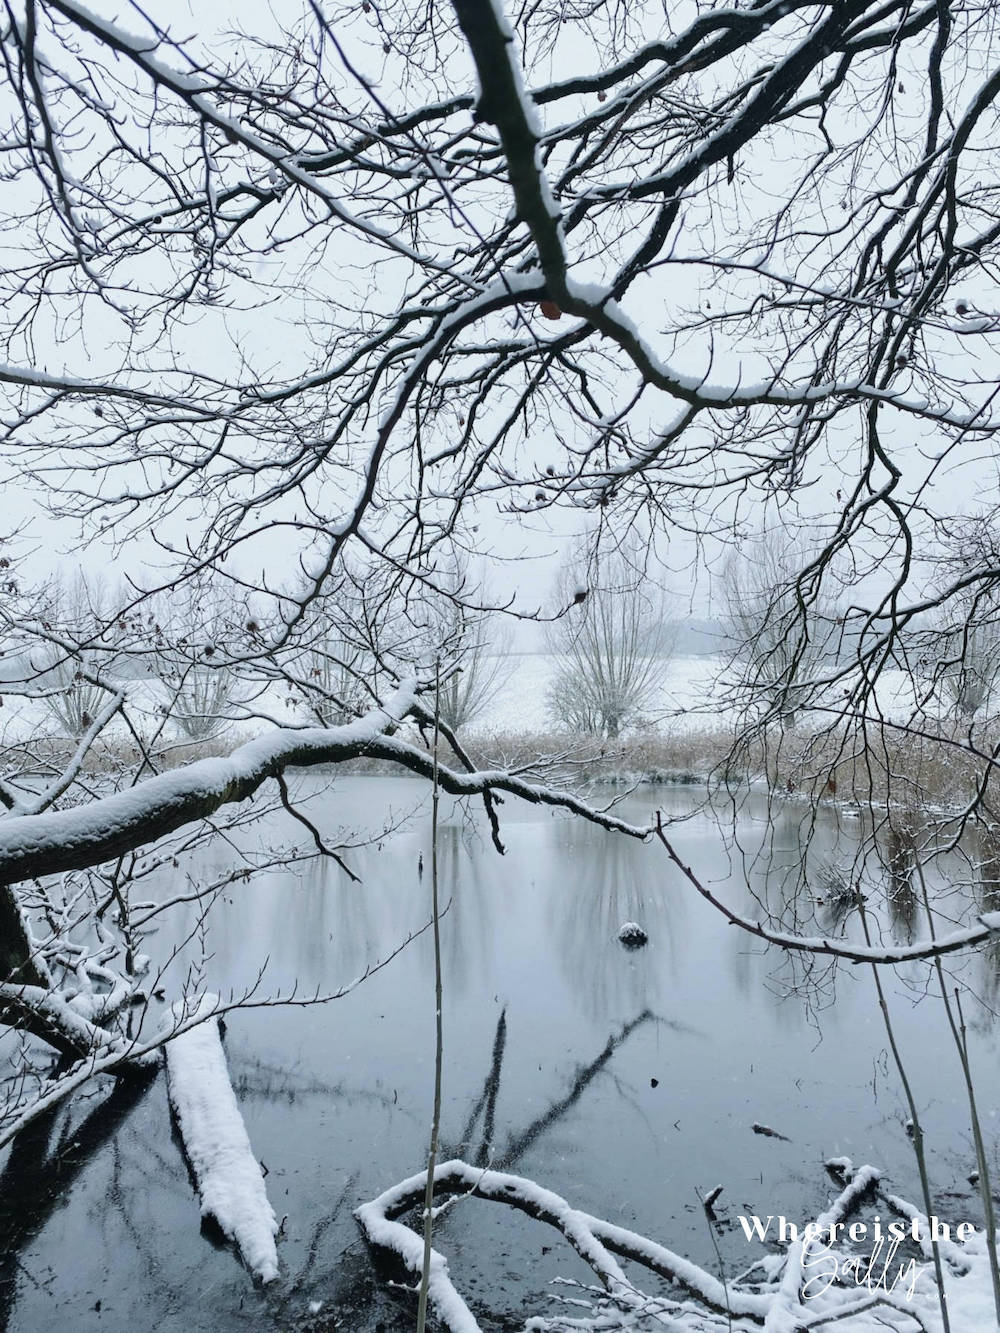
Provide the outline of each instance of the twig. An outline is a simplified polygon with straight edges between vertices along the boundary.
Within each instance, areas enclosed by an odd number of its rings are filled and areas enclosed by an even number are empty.
[[[438,885],[438,838],[440,790],[439,786],[438,757],[440,730],[440,664],[436,663],[435,675],[435,701],[433,741],[431,882],[435,975],[435,1065],[433,1113],[424,1202],[423,1257],[418,1302],[417,1333],[425,1333],[431,1266],[433,1219],[434,1177],[440,1128],[443,1051],[443,1031],[442,1008],[443,998]]]

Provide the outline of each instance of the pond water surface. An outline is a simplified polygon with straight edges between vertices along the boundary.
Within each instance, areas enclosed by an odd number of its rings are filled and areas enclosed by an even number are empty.
[[[781,959],[732,927],[691,891],[660,850],[512,800],[502,807],[507,856],[496,854],[476,817],[448,803],[441,835],[445,1041],[443,1153],[528,1175],[585,1209],[658,1239],[717,1272],[719,1264],[698,1195],[722,1183],[716,1241],[730,1276],[755,1257],[736,1221],[738,1213],[809,1220],[831,1195],[823,1161],[838,1154],[882,1167],[893,1189],[916,1199],[915,1171],[903,1104],[867,968],[841,968],[832,1004],[828,987],[797,994]],[[0,1179],[0,1221],[5,1228],[0,1304],[3,1326],[32,1333],[67,1325],[80,1331],[413,1328],[412,1306],[375,1269],[352,1216],[354,1207],[425,1165],[433,1079],[433,950],[428,931],[351,994],[322,1008],[256,1008],[230,1016],[225,1048],[246,1124],[284,1228],[279,1248],[283,1277],[264,1290],[255,1288],[233,1252],[200,1232],[196,1196],[169,1121],[163,1075],[145,1090],[101,1088],[18,1143]],[[235,887],[212,913],[202,982],[223,992],[252,985],[266,959],[261,995],[298,984],[299,995],[337,988],[426,922],[429,908],[429,799],[427,785],[405,779],[342,776],[308,806],[322,827],[380,827],[389,813],[403,824],[389,838],[348,855],[363,883],[353,885],[329,863]],[[446,1214],[434,1239],[485,1327],[520,1327],[525,1316],[546,1311],[556,1276],[590,1281],[590,1274],[553,1232],[504,1207],[468,1200]],[[977,1221],[980,1212],[964,1177],[975,1163],[959,1067],[938,1004],[886,975],[893,1015],[923,1116],[941,1217]],[[742,911],[750,900],[744,873],[726,851],[718,823],[687,790],[641,789],[623,803],[628,818],[645,821],[657,807],[690,816],[673,834],[680,854]],[[970,1041],[990,1150],[995,1152],[998,1078],[995,1026],[979,1020]],[[855,836],[841,814],[820,815],[815,838],[835,849]],[[801,812],[791,806],[771,854],[795,862]],[[626,920],[638,920],[650,935],[647,948],[628,953],[615,937]],[[751,846],[763,827],[763,811],[750,802],[741,814],[740,835]],[[229,861],[221,844],[197,868],[207,878]],[[294,830],[282,814],[266,830],[276,841]],[[172,928],[180,939],[195,920],[195,908]],[[755,1134],[754,1123],[774,1128],[783,1138]]]

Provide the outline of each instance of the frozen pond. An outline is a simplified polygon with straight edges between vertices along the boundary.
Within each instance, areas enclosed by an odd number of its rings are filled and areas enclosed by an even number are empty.
[[[508,855],[499,858],[475,818],[449,805],[442,834],[445,994],[444,1152],[529,1175],[581,1207],[649,1235],[717,1271],[714,1249],[696,1194],[721,1183],[719,1245],[730,1276],[753,1257],[735,1219],[741,1212],[808,1220],[830,1195],[822,1162],[840,1154],[884,1168],[893,1188],[916,1197],[916,1176],[901,1097],[866,968],[842,968],[835,996],[787,994],[783,965],[699,900],[657,850],[509,800],[502,808]],[[276,1212],[287,1217],[279,1247],[283,1277],[257,1290],[233,1253],[199,1232],[197,1201],[176,1141],[171,1139],[163,1078],[143,1092],[98,1093],[40,1128],[7,1161],[0,1200],[5,1235],[0,1308],[10,1329],[36,1333],[66,1324],[79,1331],[412,1328],[412,1315],[375,1272],[351,1213],[356,1206],[425,1164],[433,1078],[433,955],[428,932],[349,996],[321,1008],[260,1008],[231,1016],[225,1045],[238,1097]],[[266,960],[260,995],[298,983],[300,995],[337,988],[426,922],[429,902],[429,795],[426,785],[405,779],[349,776],[315,797],[309,808],[322,827],[378,827],[388,811],[403,826],[378,845],[347,854],[364,882],[353,885],[329,863],[233,888],[213,912],[203,974],[210,989],[251,987]],[[434,1238],[487,1327],[519,1327],[527,1314],[544,1312],[553,1277],[591,1278],[553,1232],[508,1209],[469,1200],[448,1212]],[[974,1162],[958,1063],[938,1007],[886,973],[897,1032],[923,1114],[941,1217],[978,1221],[977,1203],[964,1179]],[[727,853],[713,816],[701,811],[677,827],[674,840],[683,856],[743,911],[750,901],[743,870]],[[978,1019],[971,1041],[980,1102],[992,1151],[998,1086],[995,1028]],[[694,810],[696,797],[683,790],[647,789],[627,798],[629,818]],[[775,855],[795,861],[801,808],[789,807]],[[616,942],[618,926],[638,919],[650,935],[647,948],[629,953]],[[851,840],[850,822],[831,810],[819,817],[818,840]],[[761,837],[752,805],[740,825],[745,846]],[[222,849],[199,867],[206,878],[228,863]],[[292,827],[276,817],[266,831],[278,841]],[[754,1134],[753,1123],[772,1127],[787,1139]]]

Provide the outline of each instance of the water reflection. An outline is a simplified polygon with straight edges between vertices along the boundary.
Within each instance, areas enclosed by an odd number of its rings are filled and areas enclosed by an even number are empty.
[[[656,1020],[651,1011],[644,1010],[609,1037],[605,1046],[595,1058],[578,1068],[570,1087],[562,1097],[551,1103],[549,1107],[521,1130],[510,1134],[502,1159],[504,1165],[513,1165],[541,1135],[565,1116],[590,1087],[594,1080],[606,1067],[617,1050],[642,1026]]]
[[[118,1080],[108,1096],[100,1100],[81,1123],[72,1125],[63,1107],[55,1106],[30,1123],[12,1142],[0,1179],[0,1329],[7,1330],[16,1301],[18,1280],[22,1276],[37,1284],[38,1280],[22,1261],[22,1253],[64,1201],[65,1196],[98,1153],[115,1137],[150,1086],[150,1076]]]
[[[889,818],[880,838],[876,840],[877,851],[884,870],[886,885],[886,900],[890,921],[897,937],[908,944],[915,939],[918,901],[916,881],[920,851],[916,823],[908,811],[898,816]]]
[[[976,833],[974,868],[974,891],[976,904],[982,912],[1000,911],[1000,824],[979,824]],[[995,937],[977,955],[979,992],[984,1005],[991,1011],[989,1015],[974,1015],[973,1020],[989,1027],[990,1019],[1000,1013],[1000,940]]]
[[[464,991],[488,965],[490,949],[497,936],[497,914],[505,910],[505,890],[489,873],[491,866],[496,873],[497,854],[483,840],[474,826],[471,830],[462,819],[451,817],[439,831],[439,871],[444,900],[448,903],[449,925],[443,936],[445,969],[452,982]],[[430,889],[428,884],[423,892],[424,907],[429,911]]]
[[[454,1153],[483,1167],[492,1160],[497,1098],[499,1093],[503,1061],[507,1035],[506,1007],[498,1018],[489,1070],[486,1076],[481,1094],[471,1109],[460,1137],[454,1147]],[[481,1118],[482,1130],[478,1136],[478,1147],[473,1148],[473,1137]]]
[[[600,831],[589,827],[581,839],[563,827],[558,842],[548,850],[548,862],[538,865],[538,880],[549,879],[546,920],[567,984],[577,991],[588,1015],[595,1018],[659,1006],[675,978],[678,941],[683,938],[687,898],[670,890],[662,863],[649,853],[650,849],[629,839],[603,837]],[[628,952],[616,942],[621,924],[638,921],[649,937],[650,946]]]
[[[728,1265],[746,1253],[731,1216],[746,1200],[755,1212],[803,1216],[827,1201],[815,1196],[816,1166],[833,1154],[877,1161],[906,1194],[914,1171],[893,1077],[877,1071],[883,1045],[867,969],[841,969],[834,1006],[809,1019],[834,991],[820,966],[811,973],[735,930],[693,894],[659,850],[522,807],[505,806],[506,858],[491,849],[479,815],[447,803],[440,841],[445,969],[445,1145],[478,1163],[516,1166],[586,1208],[607,1213],[715,1267],[703,1215],[687,1212],[695,1188],[723,1183],[720,1244]],[[161,1086],[142,1115],[92,1113],[99,1147],[58,1178],[67,1135],[56,1126],[17,1147],[2,1180],[9,1259],[2,1273],[5,1307],[22,1333],[42,1333],[67,1318],[79,1333],[131,1333],[137,1308],[145,1326],[184,1333],[311,1327],[306,1303],[314,1298],[355,1333],[400,1320],[376,1287],[350,1213],[357,1203],[421,1168],[426,1154],[433,1069],[433,955],[426,935],[355,992],[327,1008],[233,1015],[226,1049],[255,1152],[269,1166],[268,1187],[279,1216],[289,1214],[280,1250],[285,1277],[279,1287],[256,1293],[230,1251],[215,1251],[198,1232],[198,1205],[170,1135]],[[860,884],[887,939],[922,930],[921,872],[940,912],[1000,909],[1000,836],[989,829],[943,858],[884,819],[878,828],[835,812],[786,806],[770,824],[763,803],[742,808],[735,843],[690,794],[659,790],[630,797],[627,817],[647,821],[655,803],[684,818],[674,829],[679,854],[738,910],[812,933],[860,930],[851,896]],[[429,828],[417,818],[392,840],[353,853],[359,886],[322,861],[228,891],[210,920],[205,984],[223,991],[242,985],[268,957],[265,986],[332,989],[387,952],[428,917]],[[951,1149],[967,1142],[966,1111],[939,1078],[947,1036],[932,1005],[902,1003],[893,977],[894,1018],[926,1116],[937,1184],[952,1184]],[[533,1249],[513,1251],[511,1223],[470,1212],[445,1214],[446,1246],[479,1274],[484,1302],[516,1303],[565,1266]],[[426,793],[420,784],[359,777],[323,794],[327,822],[361,826],[389,805],[412,809]],[[984,1106],[1000,1102],[994,1028],[981,1020],[972,1040]],[[968,968],[996,1000],[998,950],[977,954]],[[650,936],[646,949],[626,954],[615,937],[626,919],[639,920]],[[753,1135],[754,1121],[782,1130],[792,1142]],[[44,1193],[45,1168],[31,1175],[32,1160],[50,1163],[56,1190]],[[864,863],[857,849],[881,849]]]

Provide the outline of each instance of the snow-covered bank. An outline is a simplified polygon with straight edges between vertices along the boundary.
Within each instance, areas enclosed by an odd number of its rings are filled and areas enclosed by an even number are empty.
[[[266,1284],[279,1275],[275,1238],[279,1227],[267,1195],[261,1168],[253,1152],[231,1084],[217,1018],[210,1018],[169,1041],[165,1047],[170,1101],[198,1187],[202,1217],[213,1217],[226,1237],[235,1243],[252,1274]],[[212,1015],[219,1005],[219,997],[209,994],[200,999],[198,1014]],[[180,1003],[173,1005],[167,1026],[193,1016]]]

